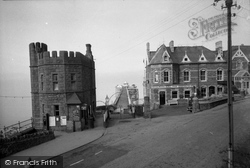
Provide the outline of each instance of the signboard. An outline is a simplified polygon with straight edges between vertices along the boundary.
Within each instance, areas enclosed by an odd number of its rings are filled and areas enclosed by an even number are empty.
[[[67,125],[67,117],[65,116],[60,116],[60,124],[63,125]]]
[[[227,34],[228,30],[227,25],[227,14],[221,14],[207,19],[201,18],[203,17],[194,18],[190,19],[188,23],[190,28],[192,29],[188,31],[188,36],[191,40],[195,40],[199,38],[205,38],[206,41],[211,40],[219,36]],[[232,31],[234,31],[233,26],[236,26],[237,24],[232,22]]]
[[[55,121],[55,116],[49,116],[49,126],[56,126]]]

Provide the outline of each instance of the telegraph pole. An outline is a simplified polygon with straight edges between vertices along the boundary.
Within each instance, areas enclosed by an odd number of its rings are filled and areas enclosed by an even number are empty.
[[[228,168],[233,168],[234,166],[234,131],[233,114],[233,110],[232,91],[232,49],[231,26],[231,15],[232,17],[231,11],[231,7],[237,5],[233,5],[233,0],[225,0],[226,7],[222,6],[222,8],[227,8],[227,13],[228,39],[228,60],[227,58],[228,71],[227,76],[228,74],[227,81],[228,100],[228,107],[229,125],[229,137],[228,156]],[[221,0],[214,0],[214,5]]]
[[[228,168],[233,168],[234,166],[234,131],[233,116],[233,112],[232,93],[232,47],[231,28],[231,8],[233,3],[232,0],[226,0],[226,6],[228,13],[227,13],[228,31],[228,58],[227,62],[228,66],[228,79],[227,83],[228,89],[228,106],[229,124],[229,139],[228,156]]]

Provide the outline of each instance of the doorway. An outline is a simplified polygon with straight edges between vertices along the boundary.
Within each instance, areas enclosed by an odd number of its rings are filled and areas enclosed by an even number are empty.
[[[161,91],[159,92],[160,98],[160,105],[165,105],[166,100],[165,95],[165,91]]]
[[[209,96],[212,96],[210,95],[215,94],[215,87],[214,86],[210,86],[209,89]]]

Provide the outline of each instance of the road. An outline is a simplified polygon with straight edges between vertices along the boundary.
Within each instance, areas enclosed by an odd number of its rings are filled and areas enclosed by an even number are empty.
[[[222,160],[227,158],[228,136],[229,129],[228,122],[228,115],[227,104],[195,114],[177,115],[167,115],[150,119],[141,118],[137,119],[124,120],[107,129],[106,135],[94,142],[90,144],[64,154],[64,167],[80,168],[84,167],[99,168],[97,167],[106,168],[151,168],[160,167],[164,168],[168,167],[179,168],[198,168],[202,167],[211,168],[220,167],[226,162]],[[250,151],[250,148],[243,144],[250,139],[250,99],[246,99],[234,103],[234,121],[235,143],[236,148],[243,148]],[[177,106],[175,110],[180,110]],[[169,113],[165,108],[165,113]]]

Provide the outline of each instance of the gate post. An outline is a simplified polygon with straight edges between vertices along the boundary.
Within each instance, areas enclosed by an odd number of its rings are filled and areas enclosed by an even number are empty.
[[[192,109],[192,113],[194,113],[198,112],[199,108],[198,105],[199,107],[198,98],[197,99],[196,94],[193,99]]]
[[[144,117],[149,118],[151,118],[150,105],[150,98],[147,96],[145,96],[144,99]]]

